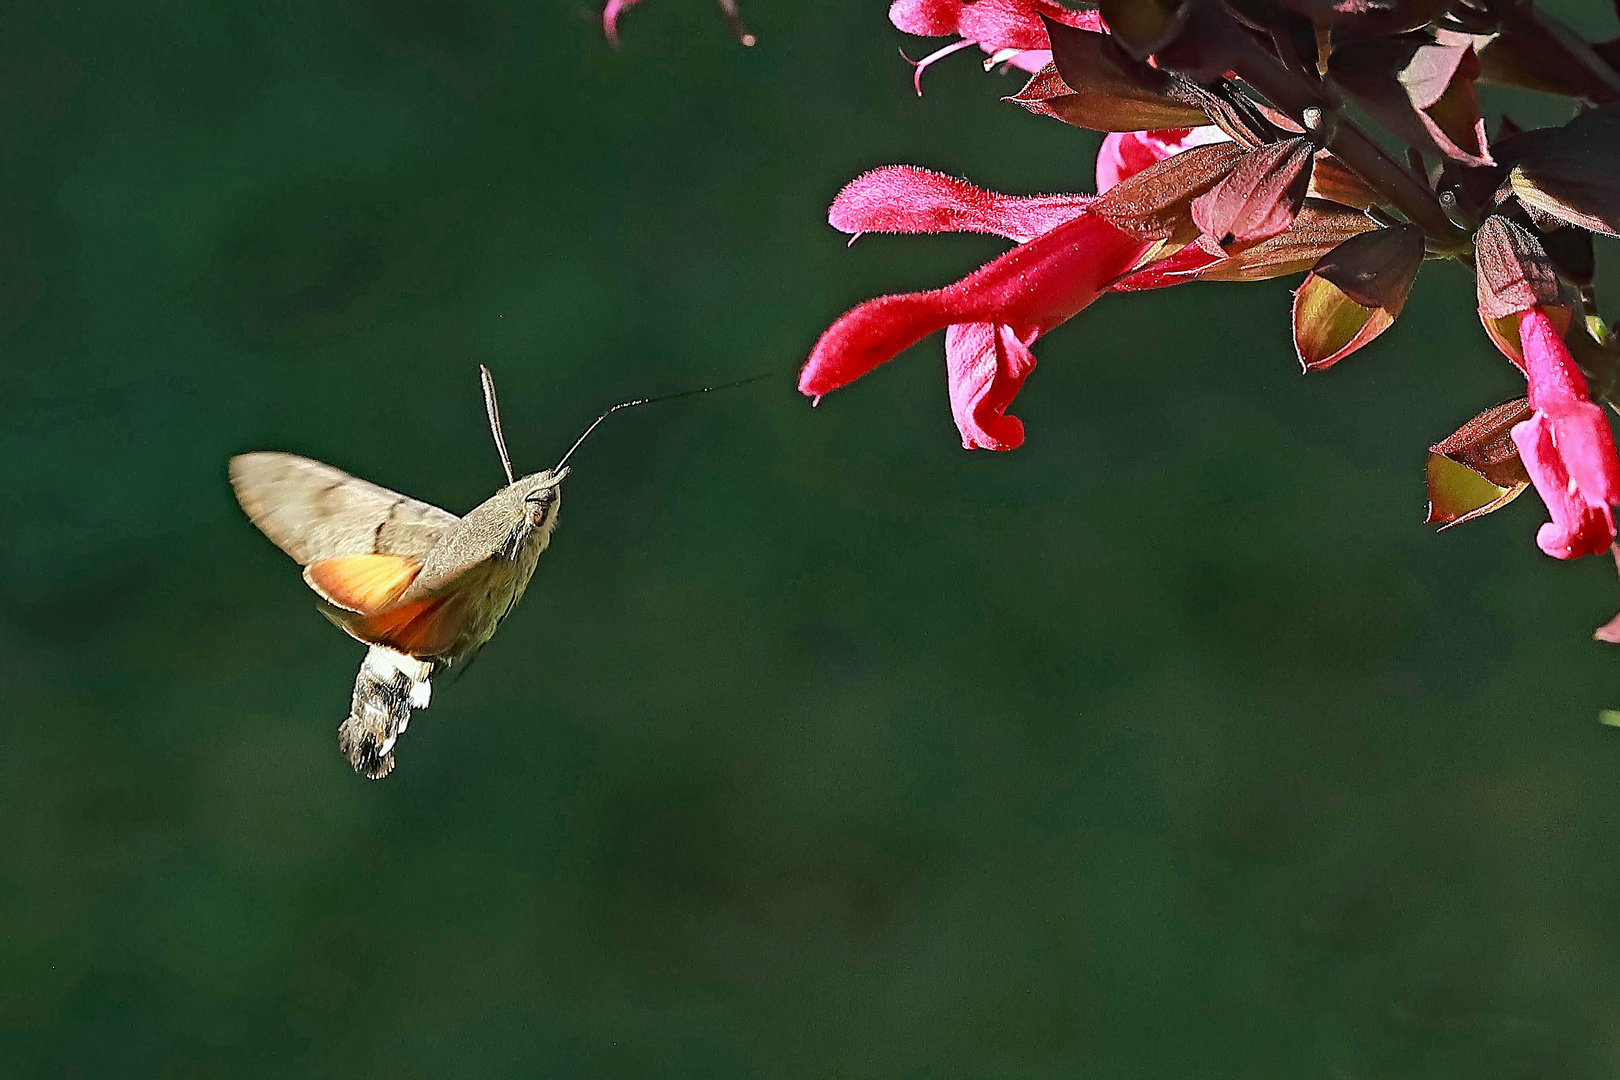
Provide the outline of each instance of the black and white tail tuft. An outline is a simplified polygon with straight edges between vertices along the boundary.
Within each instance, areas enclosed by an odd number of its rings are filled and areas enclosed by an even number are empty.
[[[372,779],[381,779],[391,772],[395,763],[393,751],[397,739],[407,728],[412,710],[428,707],[434,664],[416,659],[380,645],[372,645],[359,671],[353,692],[350,715],[338,726],[338,745],[356,771]]]

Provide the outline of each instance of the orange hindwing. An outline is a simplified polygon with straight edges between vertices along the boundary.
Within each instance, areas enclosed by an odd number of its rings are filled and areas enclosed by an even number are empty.
[[[381,554],[364,554],[332,557],[312,563],[304,569],[304,579],[321,597],[336,607],[366,615],[381,611],[398,599],[415,579],[423,565],[420,561],[402,556]]]
[[[466,605],[461,596],[450,596],[417,600],[375,614],[345,620],[345,626],[351,634],[369,643],[382,644],[414,657],[440,656],[450,651],[465,630]]]

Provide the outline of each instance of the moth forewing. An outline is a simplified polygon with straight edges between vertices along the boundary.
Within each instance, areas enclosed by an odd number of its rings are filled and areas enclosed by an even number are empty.
[[[456,515],[351,475],[331,466],[292,454],[256,451],[231,458],[229,474],[236,496],[250,519],[268,538],[302,566],[337,556],[385,554],[421,559],[461,521]]]

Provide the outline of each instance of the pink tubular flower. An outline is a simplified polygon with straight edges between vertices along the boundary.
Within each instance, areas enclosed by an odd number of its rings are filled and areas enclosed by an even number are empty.
[[[1023,442],[1022,423],[1004,413],[1035,363],[1029,348],[1037,338],[1082,310],[1153,248],[1153,242],[1125,233],[1088,211],[1084,196],[1008,197],[924,170],[902,166],[876,170],[853,181],[835,200],[829,218],[837,228],[854,233],[879,230],[900,232],[981,231],[1028,241],[954,284],[932,291],[881,297],[861,304],[836,321],[819,339],[800,375],[799,390],[815,398],[853,381],[934,331],[945,329],[948,379],[953,412],[966,448],[1011,449]]]
[[[953,285],[927,292],[879,297],[853,308],[823,333],[800,374],[799,390],[815,399],[860,377],[934,331],[945,328],[947,376],[953,414],[965,448],[1012,449],[1023,443],[1022,422],[1004,414],[1036,362],[1030,347],[1039,337],[1082,310],[1105,290],[1155,288],[1185,282],[1215,258],[1193,247],[1131,274],[1156,244],[1124,232],[1087,212],[1093,197],[1080,195],[1017,197],[990,192],[964,181],[912,166],[889,166],[861,175],[838,194],[829,210],[829,223],[856,238],[864,232],[925,233],[968,231],[1001,235],[1022,245]],[[1200,129],[1131,133],[1107,168],[1116,182],[1191,146],[1217,141]]]
[[[1590,400],[1587,386],[1559,332],[1541,307],[1524,312],[1519,327],[1533,416],[1511,428],[1523,464],[1552,519],[1538,529],[1537,544],[1546,554],[1562,560],[1600,553],[1615,543],[1616,529],[1612,507],[1620,504],[1620,469],[1612,433],[1602,409]]]
[[[1051,61],[1050,45],[1040,15],[1064,24],[1098,32],[1105,29],[1096,11],[1077,11],[1050,0],[913,0],[894,0],[889,11],[890,23],[903,32],[919,36],[958,36],[962,39],[917,61],[914,82],[920,95],[922,71],[941,58],[975,45],[990,55],[985,68],[1005,62],[1033,74]]]
[[[815,398],[853,381],[934,331],[947,328],[947,365],[953,410],[966,448],[1010,449],[1022,444],[1022,424],[1003,414],[1035,362],[1027,346],[1086,307],[1118,277],[1130,270],[1155,244],[1117,229],[1103,219],[1085,211],[1000,257],[957,283],[927,292],[885,296],[861,304],[836,321],[818,340],[800,376],[799,390]]]

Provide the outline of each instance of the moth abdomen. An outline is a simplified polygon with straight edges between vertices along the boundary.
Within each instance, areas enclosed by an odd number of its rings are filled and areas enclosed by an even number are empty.
[[[428,707],[431,694],[431,677],[436,666],[430,661],[419,660],[383,646],[372,644],[358,672],[351,701],[351,712],[338,727],[338,745],[354,769],[371,779],[381,779],[391,772],[395,763],[393,751],[398,738],[407,729],[412,709]]]

